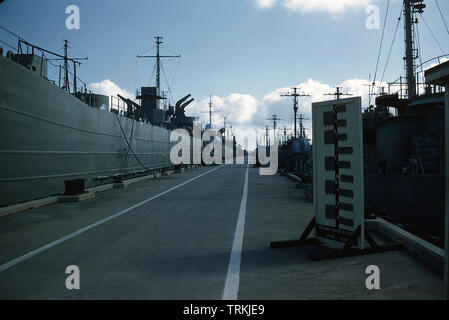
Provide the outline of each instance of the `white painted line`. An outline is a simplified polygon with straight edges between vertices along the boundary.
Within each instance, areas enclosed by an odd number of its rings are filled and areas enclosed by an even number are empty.
[[[243,243],[244,230],[246,211],[247,200],[248,190],[248,178],[249,166],[247,166],[245,175],[245,179],[239,214],[237,222],[229,264],[227,274],[225,286],[222,299],[225,300],[237,300],[238,296],[240,277],[241,256]]]
[[[112,220],[133,210],[147,203],[164,195],[189,183],[199,178],[215,171],[219,169],[224,166],[220,166],[188,180],[163,192],[149,198],[128,208],[114,214],[108,217],[98,221],[63,237],[53,242],[47,244],[39,248],[17,258],[0,266],[0,272],[4,271],[40,253],[58,245],[87,231],[107,222]]]

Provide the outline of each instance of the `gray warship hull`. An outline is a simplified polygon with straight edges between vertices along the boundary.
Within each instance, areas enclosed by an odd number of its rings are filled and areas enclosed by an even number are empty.
[[[73,95],[60,88],[38,74],[7,58],[0,56],[0,206],[3,206],[56,194],[64,194],[64,181],[76,179],[86,179],[86,188],[100,184],[107,178],[123,172],[133,173],[160,169],[172,166],[169,155],[171,146],[169,130],[98,108],[91,107]]]

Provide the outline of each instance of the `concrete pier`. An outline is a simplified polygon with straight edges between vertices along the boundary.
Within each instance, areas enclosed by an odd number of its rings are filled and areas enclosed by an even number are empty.
[[[443,299],[443,277],[441,272],[407,251],[395,251],[364,256],[315,262],[308,260],[308,254],[314,247],[270,249],[270,241],[297,238],[311,219],[313,205],[305,199],[307,190],[295,188],[295,183],[284,176],[260,176],[257,168],[227,165],[214,167],[204,167],[154,179],[134,183],[123,189],[111,189],[97,193],[95,197],[78,203],[57,203],[9,215],[0,219],[0,299],[222,299],[226,283],[230,282],[237,287],[237,299]],[[380,267],[380,290],[365,290],[366,268],[369,264]],[[80,290],[67,290],[65,286],[67,275],[65,271],[70,264],[80,268]],[[242,250],[233,252],[240,255],[241,263],[235,266],[239,277],[230,276],[231,254],[240,238]],[[244,188],[248,169],[247,193]]]

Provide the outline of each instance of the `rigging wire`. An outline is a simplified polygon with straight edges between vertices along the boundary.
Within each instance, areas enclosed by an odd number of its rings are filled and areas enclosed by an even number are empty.
[[[381,53],[382,49],[384,36],[385,32],[387,19],[389,10],[390,2],[390,0],[388,0],[387,5],[386,11],[383,28],[380,45],[379,48],[378,54],[375,71],[373,82],[375,84],[376,79],[377,75],[378,67]],[[374,91],[374,86],[373,84],[373,88],[369,95],[369,105],[371,105],[371,95]]]
[[[179,58],[176,66],[174,75],[171,82],[172,86],[173,88],[174,86],[175,80],[177,76],[179,69],[180,64],[180,60]]]
[[[169,51],[173,54],[175,55],[179,55],[180,54],[176,53],[168,48],[162,44],[161,43],[161,47],[162,47]]]
[[[11,31],[4,27],[0,25],[0,28],[4,30],[14,36],[22,40],[23,40],[21,37]]]
[[[166,85],[167,83],[168,90],[172,99],[173,102],[174,100],[173,95],[171,89],[169,85],[168,80],[165,73],[165,70],[164,70],[162,62],[161,63],[161,68],[165,79]]]
[[[164,75],[166,82],[168,88],[172,99],[174,103],[174,100],[173,95],[168,82],[168,79],[162,66],[162,62],[161,65],[161,67],[164,74]],[[178,73],[180,61],[179,58],[176,67],[175,73],[171,81],[172,87],[173,87],[175,79]],[[177,56],[180,53],[177,53],[163,45],[162,43],[161,46],[162,47],[167,50],[172,54]]]
[[[418,24],[416,24],[415,27],[414,37],[416,42],[418,46],[418,55],[421,71],[421,72],[423,71],[421,49],[421,44],[419,34]],[[419,76],[420,76],[419,72],[416,72],[416,81],[418,93],[419,95],[419,93],[420,87],[419,89],[420,80]],[[416,71],[414,70],[418,71],[418,67],[413,66],[413,70]]]
[[[123,136],[128,146],[130,151],[131,151],[134,156],[136,160],[145,170],[150,171],[147,167],[143,164],[135,153],[130,144],[123,129],[122,124],[117,114],[115,114],[121,130]]]
[[[446,53],[442,47],[438,40],[435,36],[427,22],[424,18],[422,14],[420,12],[420,15],[432,36],[434,40],[435,40],[443,54],[445,54]]]
[[[128,147],[127,151],[122,163],[122,168],[121,166],[120,172],[124,172],[125,171],[125,167],[128,167],[129,162],[130,148]],[[130,139],[132,139],[133,134],[134,130],[134,123],[137,122],[133,120],[132,122],[132,126],[130,135]]]
[[[13,49],[13,50],[17,50],[18,49],[5,42],[1,40],[0,41],[0,42],[9,47]]]
[[[153,85],[152,84],[152,80],[153,81],[156,68],[157,64],[158,63],[155,63],[153,69],[149,82],[149,86]]]
[[[402,16],[402,12],[404,7],[404,3],[400,11],[396,27],[391,45],[389,51],[385,66],[383,71],[380,83],[381,84],[384,78],[388,65],[391,55],[393,47],[394,47],[395,41],[401,20]]]
[[[81,53],[75,49],[70,45],[68,45],[68,48],[71,49],[69,53],[69,56],[71,52],[73,52],[78,55],[82,57],[83,56],[87,56]]]
[[[448,33],[449,35],[449,29],[447,24],[442,13],[441,9],[439,5],[438,0],[435,0],[437,6],[442,19],[445,26],[446,30]]]
[[[142,53],[141,55],[145,55],[146,54],[151,50],[157,46],[155,44],[154,46]]]
[[[421,73],[423,72],[423,68],[422,57],[421,43],[420,39],[419,32],[418,24],[416,24],[416,30],[415,35],[416,37],[416,41],[418,45],[419,59],[421,71]],[[418,91],[419,89],[419,73],[418,76],[418,80],[417,78],[418,86]]]
[[[137,81],[138,65],[138,61],[136,60],[138,60],[136,57],[135,66],[135,85],[134,87],[135,89],[136,94],[138,89],[137,86]]]

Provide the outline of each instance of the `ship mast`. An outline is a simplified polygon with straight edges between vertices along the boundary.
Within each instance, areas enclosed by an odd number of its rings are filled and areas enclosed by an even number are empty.
[[[69,91],[69,80],[68,61],[68,40],[64,40],[64,79],[64,87],[66,91]]]
[[[276,141],[276,136],[277,122],[283,120],[276,115],[274,115],[270,118],[266,120],[271,121],[273,121],[273,125],[274,133],[273,133],[275,141]]]
[[[209,111],[205,112],[200,112],[203,113],[208,113],[209,115],[209,125],[211,129],[212,127],[212,115],[213,113],[217,113],[220,111],[216,111],[212,110],[212,105],[213,105],[212,101],[212,97],[210,94],[209,99],[209,104],[208,102],[209,107]]]
[[[413,99],[416,94],[416,82],[414,72],[414,57],[413,53],[414,49],[413,32],[412,2],[411,0],[404,0],[404,6],[405,28],[405,43],[406,55],[405,59],[406,67],[406,73],[408,88],[408,98]]]
[[[162,39],[164,38],[161,36],[157,36],[155,37],[156,47],[156,55],[154,56],[145,56],[137,55],[138,58],[156,58],[156,79],[157,95],[160,95],[160,91],[161,85],[160,86],[161,72],[161,58],[179,58],[182,56],[180,55],[176,55],[170,56],[160,55],[160,47],[163,42]]]
[[[424,8],[426,7],[422,0],[404,0],[404,15],[405,23],[404,21],[405,33],[405,65],[407,81],[408,91],[408,99],[414,99],[416,96],[416,79],[414,71],[415,67],[415,59],[418,58],[419,53],[417,51],[414,47],[414,23],[418,23],[418,21],[414,20],[413,13],[422,13]]]
[[[289,96],[293,97],[293,101],[294,119],[294,138],[297,138],[297,122],[298,104],[298,97],[304,97],[309,96],[311,95],[299,94],[298,95],[297,90],[300,88],[298,87],[292,87],[292,88],[294,92],[293,94],[284,94],[280,96]]]
[[[156,39],[157,53],[156,57],[157,63],[156,61],[157,67],[156,80],[157,92],[159,95],[160,91],[160,46],[162,43],[162,37],[160,36],[156,36],[155,39]]]
[[[302,138],[306,138],[304,125],[303,121],[306,120],[311,120],[308,118],[304,118],[303,114],[300,114],[299,120],[300,122],[300,137]]]
[[[343,93],[339,90],[342,88],[338,86],[336,87],[336,91],[335,93],[331,93],[325,94],[323,95],[331,96],[335,96],[336,100],[340,100],[341,98],[341,96],[352,96],[352,94],[348,93]]]

